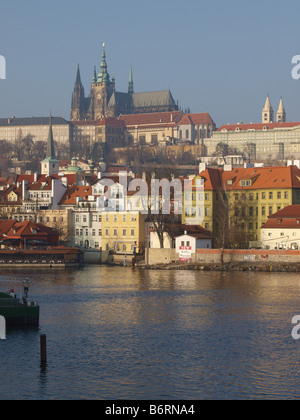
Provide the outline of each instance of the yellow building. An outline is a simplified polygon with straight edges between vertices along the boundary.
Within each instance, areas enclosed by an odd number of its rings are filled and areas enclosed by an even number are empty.
[[[145,216],[136,211],[130,212],[108,212],[103,214],[102,219],[102,250],[111,250],[121,254],[133,254],[143,249],[145,245]]]
[[[195,177],[193,191],[185,195],[184,207],[182,223],[194,225],[198,224],[200,211],[195,204],[195,184],[202,178],[204,182],[204,199],[201,206],[203,215],[202,226],[213,231],[215,236],[215,242],[219,244],[228,243],[236,247],[260,246],[260,228],[267,221],[268,216],[292,204],[300,204],[300,169],[294,165],[287,167],[276,167],[235,169],[228,171],[210,168]]]
[[[216,211],[216,206],[218,199],[218,193],[220,189],[220,182],[219,171],[214,169],[208,168],[206,171],[198,175],[189,183],[185,185],[183,195],[182,225],[200,225],[206,229],[211,231],[215,231]]]

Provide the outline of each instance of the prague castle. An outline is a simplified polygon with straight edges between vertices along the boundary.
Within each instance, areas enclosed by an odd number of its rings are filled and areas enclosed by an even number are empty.
[[[130,70],[129,84],[127,92],[117,92],[115,88],[115,77],[111,78],[108,72],[106,59],[105,44],[103,44],[103,50],[100,71],[98,75],[95,67],[91,88],[91,93],[89,97],[85,97],[85,91],[81,79],[79,65],[74,89],[72,96],[71,115],[71,121],[89,120],[94,121],[99,120],[105,117],[118,117],[122,114],[133,114],[177,111],[178,107],[175,102],[169,90],[139,93],[134,93],[134,86],[132,68]]]

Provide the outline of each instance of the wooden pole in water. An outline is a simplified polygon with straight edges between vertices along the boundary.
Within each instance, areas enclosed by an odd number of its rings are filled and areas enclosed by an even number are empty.
[[[41,363],[43,364],[47,363],[47,338],[45,334],[42,334],[40,337],[40,347]]]

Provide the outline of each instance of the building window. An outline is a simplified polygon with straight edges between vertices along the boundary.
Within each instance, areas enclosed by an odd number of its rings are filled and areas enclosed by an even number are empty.
[[[146,136],[144,135],[140,135],[139,138],[139,143],[142,145],[146,144]]]
[[[289,197],[288,191],[285,191],[284,194],[284,198],[286,199],[290,198]]]
[[[131,236],[135,236],[135,230],[133,229],[131,229]]]
[[[123,229],[123,236],[126,236],[127,234],[127,233],[126,229]]]
[[[281,192],[277,192],[277,199],[281,199]]]
[[[117,236],[117,229],[114,229],[114,236]]]

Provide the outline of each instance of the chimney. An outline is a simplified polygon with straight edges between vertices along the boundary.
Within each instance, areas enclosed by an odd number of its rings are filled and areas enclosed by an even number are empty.
[[[224,167],[224,171],[227,172],[231,172],[233,168],[232,165],[233,164],[225,164]]]
[[[22,200],[24,201],[26,198],[28,185],[28,181],[27,180],[23,180],[22,185]]]
[[[34,182],[36,183],[38,178],[38,174],[36,171],[34,174]]]
[[[202,163],[202,161],[199,165],[199,173],[204,172],[205,171],[207,166],[206,163]]]

